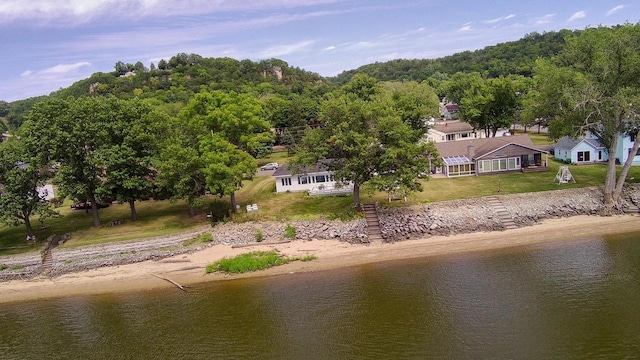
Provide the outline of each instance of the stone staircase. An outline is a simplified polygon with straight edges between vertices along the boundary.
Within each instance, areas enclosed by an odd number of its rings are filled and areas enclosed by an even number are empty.
[[[362,204],[362,208],[365,214],[365,218],[367,223],[367,235],[370,243],[380,243],[384,242],[380,229],[379,221],[377,213],[375,204],[369,203],[365,204]]]
[[[496,212],[501,222],[506,230],[514,229],[518,228],[511,216],[497,196],[489,196],[485,198],[490,205],[491,205]]]
[[[46,275],[48,276],[50,273],[52,268],[53,262],[52,250],[49,246],[43,251],[42,258],[42,269],[41,274]]]

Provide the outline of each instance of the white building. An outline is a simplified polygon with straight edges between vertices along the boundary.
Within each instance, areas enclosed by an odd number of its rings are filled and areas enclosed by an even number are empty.
[[[339,193],[350,193],[353,189],[352,185],[339,186],[335,180],[333,173],[327,170],[325,166],[319,164],[314,168],[303,168],[297,173],[293,173],[289,170],[289,166],[286,164],[281,166],[274,172],[273,176],[276,182],[276,193],[280,193],[290,191],[309,191],[310,195],[334,194]]]

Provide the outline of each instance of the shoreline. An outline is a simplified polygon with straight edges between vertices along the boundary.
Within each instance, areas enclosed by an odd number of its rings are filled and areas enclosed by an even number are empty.
[[[95,269],[65,274],[54,278],[41,276],[27,280],[16,280],[0,283],[0,303],[4,303],[75,296],[146,291],[155,289],[170,288],[180,291],[172,284],[151,274],[156,274],[170,279],[182,285],[193,286],[209,282],[279,275],[293,273],[324,271],[386,261],[425,258],[444,255],[452,255],[517,247],[550,242],[559,242],[635,232],[640,232],[640,222],[637,215],[617,215],[608,217],[579,215],[571,217],[547,219],[538,224],[502,231],[478,232],[446,236],[436,235],[398,242],[364,245],[335,240],[297,240],[282,244],[262,244],[249,247],[233,248],[229,245],[215,245],[195,252],[177,255],[156,261],[148,260],[143,262]],[[307,262],[295,262],[261,271],[232,275],[217,273],[205,275],[205,266],[224,257],[229,257],[255,250],[275,250],[286,256],[316,255],[318,259]]]

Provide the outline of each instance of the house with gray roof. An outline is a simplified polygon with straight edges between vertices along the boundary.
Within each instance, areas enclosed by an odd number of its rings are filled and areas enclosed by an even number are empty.
[[[443,163],[442,167],[433,167],[432,172],[441,173],[448,177],[453,177],[475,175],[483,175],[500,173],[517,172],[548,171],[548,151],[534,145],[528,135],[517,135],[475,139],[471,139],[467,141],[454,141],[435,144]]]
[[[583,164],[600,163],[608,161],[608,152],[606,147],[597,139],[593,137],[577,138],[565,136],[554,146],[554,156],[556,160],[574,164]]]

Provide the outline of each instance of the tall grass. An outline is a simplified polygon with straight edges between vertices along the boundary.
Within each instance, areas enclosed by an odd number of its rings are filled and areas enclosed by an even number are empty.
[[[224,258],[206,266],[206,273],[218,271],[229,273],[241,273],[266,269],[271,267],[285,264],[290,262],[291,260],[280,255],[274,251],[255,251],[253,252],[245,253],[232,258]]]

